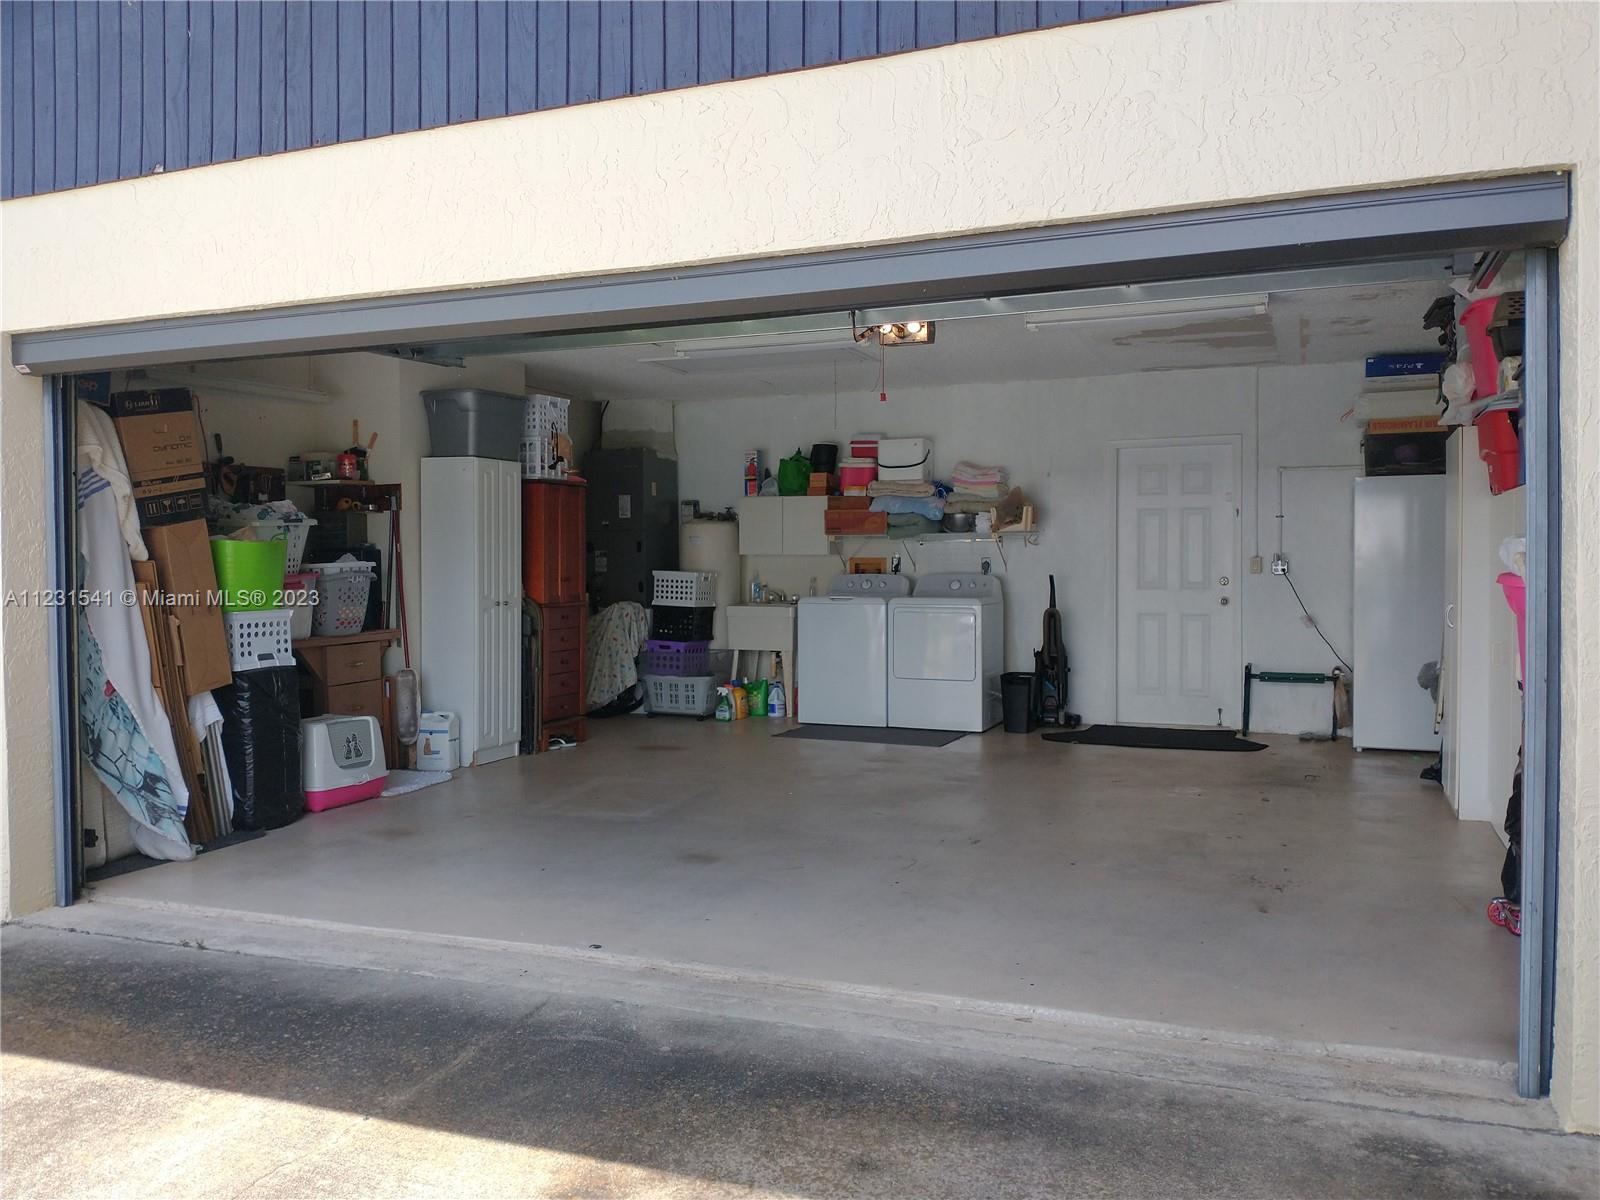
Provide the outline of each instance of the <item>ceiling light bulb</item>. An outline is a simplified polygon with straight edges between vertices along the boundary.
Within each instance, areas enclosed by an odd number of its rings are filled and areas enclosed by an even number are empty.
[[[904,328],[907,335],[916,336],[922,332],[923,326],[922,322],[913,320],[906,323]]]
[[[884,336],[891,336],[894,332],[894,326],[888,323],[879,325],[878,332]]]

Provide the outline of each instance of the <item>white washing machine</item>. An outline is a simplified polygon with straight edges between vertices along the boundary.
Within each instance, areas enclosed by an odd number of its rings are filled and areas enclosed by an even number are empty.
[[[954,730],[982,732],[1002,720],[1001,687],[1004,653],[1003,593],[1000,580],[992,575],[941,573],[921,578],[911,596],[888,603],[889,646],[888,716],[891,727]]]
[[[912,591],[909,576],[858,573],[833,577],[827,595],[801,598],[798,605],[796,684],[799,702],[798,715],[805,723],[884,727],[887,723],[887,605],[893,597],[907,597]]]

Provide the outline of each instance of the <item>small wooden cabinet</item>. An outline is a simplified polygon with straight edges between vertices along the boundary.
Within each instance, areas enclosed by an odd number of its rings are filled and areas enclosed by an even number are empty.
[[[586,489],[582,483],[523,481],[523,578],[525,595],[543,605],[587,604],[585,581],[586,535],[585,521]]]
[[[384,732],[386,756],[391,767],[404,765],[397,760],[390,724],[385,718],[383,699],[382,662],[385,648],[399,638],[399,630],[388,629],[301,639],[293,642],[293,650],[305,668],[302,685],[303,716],[346,715],[370,716],[379,720]]]
[[[544,751],[553,734],[565,734],[581,742],[586,738],[585,644],[587,631],[585,485],[560,481],[523,481],[523,581],[526,596],[540,605],[540,620],[536,636],[538,729],[537,749]]]

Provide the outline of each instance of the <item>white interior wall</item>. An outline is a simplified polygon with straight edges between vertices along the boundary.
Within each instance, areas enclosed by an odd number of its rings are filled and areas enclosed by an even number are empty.
[[[1328,670],[1336,660],[1304,621],[1284,581],[1270,574],[1249,575],[1249,557],[1273,552],[1278,466],[1358,463],[1360,429],[1344,418],[1360,387],[1362,363],[1307,367],[1238,368],[893,392],[885,405],[873,395],[791,396],[679,403],[676,416],[680,495],[713,509],[737,502],[744,451],[760,447],[769,463],[815,441],[845,441],[863,430],[933,438],[935,475],[946,474],[960,458],[1005,465],[1039,509],[1040,544],[1006,543],[1004,564],[990,543],[912,544],[906,571],[976,570],[985,555],[1006,581],[1007,669],[1031,669],[1050,572],[1056,573],[1072,668],[1071,705],[1087,721],[1115,719],[1114,466],[1118,441],[1206,436],[1238,440],[1242,446],[1241,555],[1244,657],[1262,669]],[[1285,539],[1299,589],[1342,655],[1351,653],[1351,471],[1289,472],[1285,487]],[[1251,726],[1263,732],[1328,732],[1330,688],[1274,685],[1256,689]],[[842,568],[838,558],[746,558],[745,568],[773,586],[801,594]],[[840,543],[844,553],[889,553],[890,542],[864,539]]]
[[[1505,569],[1498,552],[1502,539],[1525,534],[1526,495],[1519,489],[1491,496],[1485,468],[1479,458],[1476,430],[1470,427],[1461,430],[1450,446],[1450,495],[1459,532],[1451,599],[1454,624],[1444,675],[1447,754],[1446,782],[1452,804],[1463,818],[1489,820],[1506,841],[1502,825],[1521,738],[1522,713],[1516,621],[1496,580]]]
[[[290,455],[309,450],[343,449],[350,444],[352,420],[359,420],[363,442],[375,431],[379,436],[368,462],[372,479],[402,484],[400,523],[406,605],[413,664],[425,684],[426,662],[422,631],[419,517],[420,459],[429,453],[427,421],[418,393],[431,387],[474,386],[513,392],[523,391],[523,366],[508,360],[469,360],[464,369],[417,364],[377,354],[350,354],[211,365],[206,373],[314,388],[329,394],[329,402],[313,404],[199,391],[201,414],[207,436],[221,434],[226,452],[242,462],[282,468]],[[387,540],[383,517],[369,519],[369,537],[383,549]],[[401,665],[401,649],[396,645],[386,653],[385,666],[390,672]]]
[[[618,399],[605,402],[600,420],[600,445],[607,450],[642,446],[668,458],[677,458],[675,407],[672,403],[653,399]]]

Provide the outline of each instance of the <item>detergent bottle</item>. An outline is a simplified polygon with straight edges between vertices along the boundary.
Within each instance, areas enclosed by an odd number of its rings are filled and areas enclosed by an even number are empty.
[[[774,677],[768,686],[767,705],[767,715],[771,718],[787,718],[786,696],[782,681],[782,665],[781,654],[776,654],[774,660]]]

